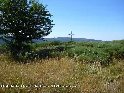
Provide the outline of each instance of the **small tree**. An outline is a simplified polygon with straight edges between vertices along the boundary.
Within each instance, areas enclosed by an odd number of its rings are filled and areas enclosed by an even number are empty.
[[[46,9],[46,7],[34,0],[0,0],[0,34],[9,47],[11,51],[11,53],[14,57],[18,58],[20,54],[21,55],[24,56],[26,52],[28,52],[30,51],[30,47],[29,44],[32,43],[33,38],[34,39],[38,39],[43,37],[44,36],[48,36],[46,35],[50,34],[51,30],[53,26],[51,18],[52,15]]]

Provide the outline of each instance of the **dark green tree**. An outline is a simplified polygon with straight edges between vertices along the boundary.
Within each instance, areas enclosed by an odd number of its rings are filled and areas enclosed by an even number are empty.
[[[30,44],[31,44],[33,39],[38,39],[48,35],[52,30],[53,25],[52,23],[51,16],[52,16],[43,4],[41,4],[38,2],[34,0],[0,0],[0,35],[4,40],[7,44],[7,45],[11,51],[11,53],[15,58],[19,58],[20,54],[21,56],[25,56],[25,52],[26,53],[30,51],[31,51]]]

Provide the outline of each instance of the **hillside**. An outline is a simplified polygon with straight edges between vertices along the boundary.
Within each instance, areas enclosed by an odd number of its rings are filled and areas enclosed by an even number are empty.
[[[58,37],[56,38],[45,38],[45,40],[50,41],[59,41],[66,42],[70,41],[70,38],[68,37]],[[77,42],[86,41],[102,41],[100,40],[91,39],[81,38],[73,38],[73,41]]]
[[[68,37],[58,37],[56,38],[44,38],[45,41],[56,41],[65,42],[69,42],[70,40],[70,38]],[[94,41],[92,42],[97,41],[99,42],[103,40],[88,39],[84,38],[73,38],[73,41],[76,42],[89,41]],[[42,39],[38,39],[40,40],[33,40],[36,42],[42,42]]]
[[[20,61],[18,61],[14,60],[10,55],[9,51],[5,49],[5,46],[0,46],[0,83],[2,86],[0,89],[0,93],[124,93],[124,42],[122,39],[121,41],[103,42],[58,42],[60,41],[37,43],[32,45],[33,51],[31,55],[27,56],[28,61],[24,59]]]

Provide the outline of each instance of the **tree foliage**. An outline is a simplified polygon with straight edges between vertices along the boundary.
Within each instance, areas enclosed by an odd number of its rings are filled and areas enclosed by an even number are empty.
[[[51,18],[52,15],[47,10],[45,6],[34,0],[0,0],[0,35],[7,43],[10,49],[12,54],[14,54],[14,57],[17,53],[17,57],[20,54],[25,53],[25,48],[27,52],[27,49],[31,50],[30,49],[28,46],[30,42],[31,44],[33,39],[38,39],[44,37],[42,36],[47,36],[53,30],[51,30],[53,26]]]

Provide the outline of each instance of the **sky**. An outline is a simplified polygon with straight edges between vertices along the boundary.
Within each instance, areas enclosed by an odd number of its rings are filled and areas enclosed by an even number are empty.
[[[120,40],[124,39],[124,0],[39,0],[40,3],[43,3],[43,5],[47,5],[47,10],[53,15],[51,19],[52,19],[54,24],[55,24],[50,35],[46,36],[51,38],[56,37],[69,37],[68,33],[69,34],[72,31],[74,35],[73,37],[76,38],[83,38],[92,39],[109,41],[114,40]]]

